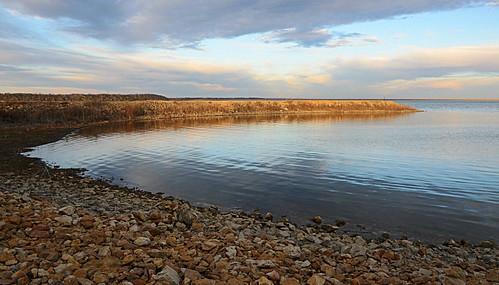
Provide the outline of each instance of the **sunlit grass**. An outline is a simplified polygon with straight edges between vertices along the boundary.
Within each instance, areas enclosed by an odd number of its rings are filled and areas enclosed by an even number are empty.
[[[404,112],[415,111],[415,109],[391,101],[377,100],[262,100],[258,99],[236,100],[168,100],[148,95],[130,97],[122,95],[104,95],[100,96],[86,95],[63,96],[58,98],[47,95],[22,95],[13,96],[8,95],[0,95],[0,121],[7,123],[48,124],[77,124],[93,122],[114,121],[122,121],[142,119],[159,119],[212,116],[258,114],[295,113],[311,113],[315,112],[328,113],[355,113],[378,112]]]

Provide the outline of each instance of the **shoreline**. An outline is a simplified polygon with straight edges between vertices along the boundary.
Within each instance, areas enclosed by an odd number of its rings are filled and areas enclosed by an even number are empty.
[[[38,125],[69,126],[93,123],[140,120],[156,120],[213,116],[293,114],[322,113],[352,114],[361,113],[396,113],[417,112],[417,109],[391,101],[373,100],[239,100],[138,100],[142,97],[134,97],[129,100],[122,100],[123,96],[114,97],[110,95],[111,99],[103,100],[87,95],[78,100],[54,101],[50,95],[41,96],[40,101],[23,101],[23,95],[18,98],[12,98],[0,95],[0,123]]]
[[[483,242],[479,245],[453,241],[440,245],[402,239],[392,239],[388,236],[370,240],[355,234],[344,234],[334,225],[297,226],[290,222],[271,219],[271,215],[239,212],[221,212],[218,208],[191,206],[187,201],[135,189],[131,189],[80,176],[80,170],[48,168],[41,160],[22,156],[20,152],[24,149],[59,139],[77,128],[44,129],[36,128],[29,131],[17,129],[3,129],[0,174],[0,196],[2,211],[6,213],[0,222],[0,248],[3,256],[0,260],[0,271],[28,262],[25,269],[9,270],[12,274],[4,280],[57,280],[68,283],[72,280],[84,284],[104,283],[163,284],[204,284],[325,284],[422,284],[429,282],[440,282],[444,284],[491,284],[498,281],[498,250],[494,242]],[[39,254],[35,245],[42,243],[54,244],[51,252],[55,257],[47,263],[32,264],[19,254],[16,248]],[[83,242],[84,248],[78,247],[79,251],[57,237],[63,232]],[[39,217],[23,214],[27,209],[34,210],[41,207],[48,211],[37,211]],[[113,264],[102,269],[95,264],[107,260]],[[74,212],[68,216],[62,209],[74,206]],[[126,258],[134,260],[128,264],[118,260]],[[87,260],[79,260],[82,251],[87,256]],[[24,229],[26,222],[34,225]],[[33,235],[33,228],[40,231]]]
[[[81,169],[67,169],[51,168],[39,159],[26,157],[19,154],[31,147],[59,140],[67,134],[88,126],[100,125],[105,126],[116,122],[157,121],[159,114],[163,114],[162,121],[193,120],[205,118],[286,115],[292,116],[329,114],[340,116],[360,115],[374,116],[406,113],[419,111],[391,102],[355,102],[355,107],[346,108],[351,101],[307,101],[307,105],[298,105],[301,109],[285,109],[282,104],[293,105],[292,101],[274,101],[260,105],[255,101],[206,101],[201,100],[177,102],[171,101],[167,104],[184,104],[180,110],[172,111],[161,104],[160,112],[148,117],[135,111],[146,106],[156,106],[154,102],[136,100],[106,103],[105,106],[141,106],[122,118],[119,112],[109,116],[110,120],[100,120],[102,111],[115,110],[98,107],[95,116],[90,118],[83,113],[67,113],[67,109],[59,110],[59,116],[75,115],[70,123],[47,120],[40,116],[30,117],[25,111],[33,110],[34,104],[20,113],[17,122],[0,124],[0,210],[5,213],[0,221],[0,279],[3,284],[23,283],[106,284],[281,284],[285,285],[308,284],[315,285],[334,284],[425,284],[435,282],[442,284],[490,284],[499,278],[497,246],[488,240],[476,245],[464,241],[435,244],[405,239],[391,238],[388,234],[376,235],[372,233],[350,232],[341,226],[321,223],[321,218],[315,218],[315,224],[298,225],[285,219],[276,219],[269,213],[225,211],[215,207],[194,206],[185,200],[121,186],[83,176]],[[50,110],[54,107],[39,102],[40,112]],[[242,112],[248,108],[260,108],[253,112]]]

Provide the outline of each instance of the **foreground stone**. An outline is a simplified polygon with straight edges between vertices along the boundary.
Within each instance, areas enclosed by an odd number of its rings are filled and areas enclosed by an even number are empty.
[[[452,242],[435,246],[408,240],[366,240],[359,236],[351,236],[323,230],[318,226],[298,227],[286,221],[274,221],[270,214],[260,217],[237,213],[223,213],[213,208],[196,208],[183,201],[96,183],[84,178],[0,175],[0,284],[252,284],[308,284],[312,285],[371,284],[497,284],[499,277],[499,262],[496,244],[484,243],[482,247]]]

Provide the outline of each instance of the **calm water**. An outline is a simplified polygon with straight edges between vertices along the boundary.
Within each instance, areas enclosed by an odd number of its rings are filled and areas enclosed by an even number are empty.
[[[133,185],[152,192],[161,192],[197,203],[249,210],[273,211],[274,215],[285,215],[297,222],[304,222],[313,215],[320,215],[327,221],[334,222],[338,217],[347,220],[350,225],[362,224],[369,230],[406,234],[414,238],[436,241],[452,238],[476,241],[486,239],[499,240],[499,102],[402,101],[427,112],[392,116],[376,116],[358,117],[325,115],[224,118],[110,125],[84,129],[57,142],[37,147],[29,155],[66,168],[86,168],[90,176],[114,179],[115,183]]]

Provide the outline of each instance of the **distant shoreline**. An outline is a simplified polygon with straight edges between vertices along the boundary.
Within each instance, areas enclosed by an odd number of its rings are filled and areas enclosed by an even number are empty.
[[[212,101],[250,101],[254,100],[275,101],[360,101],[472,101],[494,102],[499,101],[499,98],[288,98],[284,97],[280,98],[250,97],[172,97],[162,94],[136,93],[138,94],[91,93],[80,94],[72,93],[10,93],[0,93],[0,102],[10,102],[15,101],[19,102],[46,101],[83,101],[87,100],[112,101],[133,101],[150,100],[173,101],[203,101],[207,100]]]

